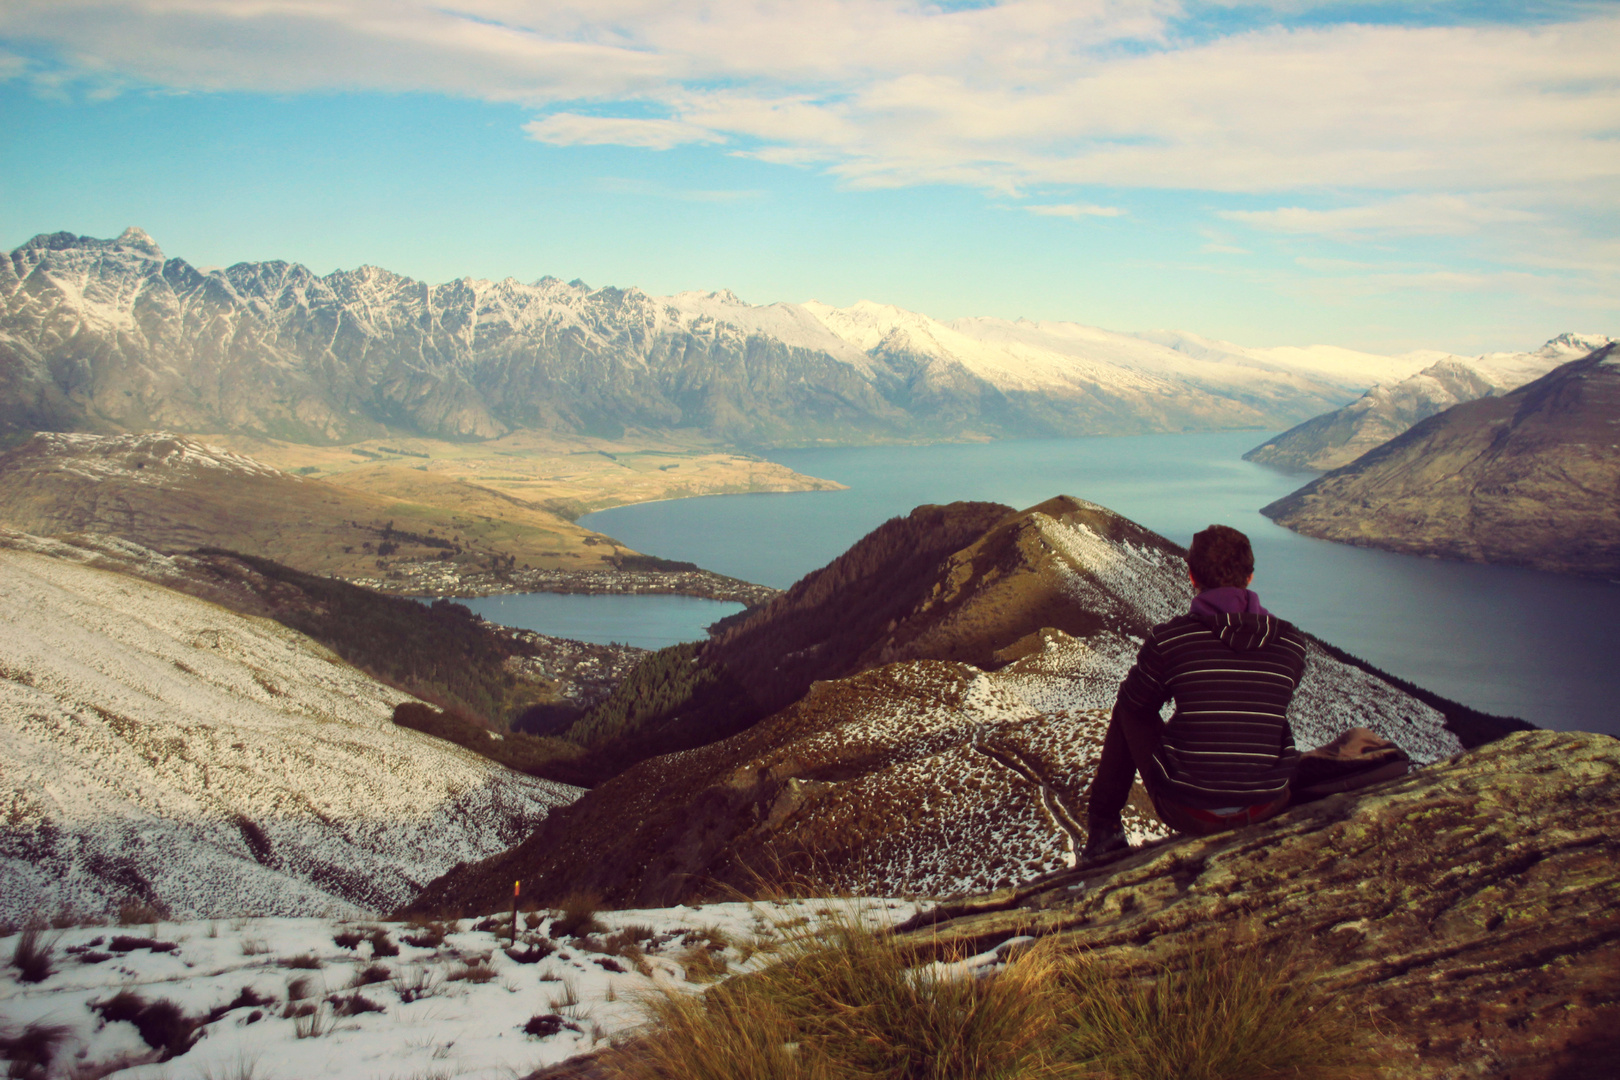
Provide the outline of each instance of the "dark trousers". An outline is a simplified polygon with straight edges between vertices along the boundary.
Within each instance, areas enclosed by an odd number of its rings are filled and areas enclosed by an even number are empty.
[[[1111,824],[1117,821],[1128,799],[1133,779],[1139,772],[1160,819],[1173,830],[1190,835],[1205,835],[1268,819],[1287,807],[1290,795],[1286,792],[1272,802],[1249,807],[1235,814],[1218,815],[1184,805],[1166,796],[1156,781],[1157,773],[1150,763],[1159,746],[1164,726],[1159,716],[1116,702],[1104,740],[1102,753],[1088,798],[1088,817],[1094,822]]]
[[[1088,797],[1088,814],[1091,819],[1111,822],[1118,818],[1127,802],[1134,777],[1139,771],[1149,789],[1149,795],[1154,795],[1149,777],[1153,775],[1150,764],[1162,738],[1163,722],[1158,715],[1131,708],[1123,702],[1116,702],[1106,733],[1101,756]]]

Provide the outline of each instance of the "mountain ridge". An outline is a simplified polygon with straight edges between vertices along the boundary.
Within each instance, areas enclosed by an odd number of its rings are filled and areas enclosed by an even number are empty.
[[[1315,417],[1246,452],[1243,459],[1290,469],[1327,471],[1347,464],[1423,420],[1459,403],[1509,392],[1562,364],[1603,347],[1610,339],[1599,335],[1563,333],[1532,353],[1491,353],[1471,358],[1446,356],[1413,375],[1394,383],[1376,385],[1359,399],[1334,412]]]
[[[582,282],[460,279],[434,287],[371,265],[321,276],[279,259],[201,272],[133,228],[115,241],[48,233],[0,258],[0,434],[34,430],[230,432],[328,445],[399,432],[477,441],[525,427],[615,437],[627,430],[691,429],[739,445],[768,446],[1172,431],[1291,424],[1336,406],[1406,360],[1335,350],[1247,350],[1206,339],[1194,350],[1075,324],[964,320],[949,324],[867,300],[843,310],[815,303],[748,305],[728,291],[653,297],[636,288],[591,289]]]
[[[1260,510],[1279,524],[1310,536],[1407,553],[1483,562],[1501,562],[1557,572],[1620,577],[1620,451],[1613,428],[1620,418],[1620,344],[1611,343],[1505,395],[1462,403],[1416,424],[1411,429]]]

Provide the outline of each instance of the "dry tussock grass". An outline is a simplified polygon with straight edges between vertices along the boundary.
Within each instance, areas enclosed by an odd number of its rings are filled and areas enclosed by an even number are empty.
[[[620,1080],[1170,1080],[1340,1080],[1364,1075],[1358,1026],[1348,1012],[1322,999],[1297,967],[1225,941],[1193,949],[1144,978],[1124,978],[1117,970],[1048,941],[1027,950],[994,975],[962,978],[935,968],[916,968],[916,954],[893,939],[847,923],[788,944],[783,962],[756,974],[732,979],[697,995],[669,991],[642,1000],[649,1022],[643,1037],[620,1051],[608,1066]]]

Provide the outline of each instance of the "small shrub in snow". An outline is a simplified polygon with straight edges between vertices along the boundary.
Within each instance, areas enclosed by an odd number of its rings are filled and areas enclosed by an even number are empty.
[[[160,941],[155,938],[124,935],[117,935],[108,943],[107,948],[112,952],[121,954],[143,949],[149,950],[155,953],[164,953],[177,951],[179,947],[177,943]]]
[[[241,952],[245,956],[252,956],[265,954],[270,950],[266,941],[261,938],[252,938],[244,937],[240,943]]]
[[[328,998],[336,1017],[351,1017],[373,1012],[381,1013],[386,1011],[385,1007],[357,992],[346,995],[334,995]]]
[[[306,1003],[300,1009],[307,1008],[294,1018],[294,1034],[297,1039],[316,1038],[329,1033],[332,1027],[331,1018],[323,1006],[311,1006]]]
[[[527,1036],[535,1038],[548,1038],[556,1035],[564,1030],[579,1032],[580,1028],[574,1023],[559,1015],[553,1014],[539,1014],[531,1017],[524,1025],[522,1029]]]
[[[417,948],[435,948],[442,944],[447,934],[455,931],[443,922],[430,920],[414,920],[412,925],[416,927],[415,932],[401,935],[405,943]]]
[[[15,1077],[45,1077],[57,1052],[73,1032],[72,1026],[51,1024],[35,1020],[16,1035],[0,1034],[0,1056],[12,1063],[7,1075]]]
[[[341,948],[353,950],[358,948],[361,943],[367,939],[365,934],[357,930],[347,929],[336,934],[333,938],[334,944]]]
[[[726,974],[728,970],[728,964],[724,957],[706,947],[695,946],[688,949],[677,958],[681,964],[688,982],[712,982]]]
[[[609,957],[596,957],[593,961],[604,970],[608,972],[622,974],[626,973],[624,967],[615,960]]]
[[[355,973],[349,984],[350,988],[356,988],[379,983],[388,982],[392,977],[392,973],[389,968],[384,965],[372,963],[368,965],[363,969]]]
[[[447,981],[465,981],[480,984],[493,980],[496,976],[494,969],[485,961],[475,958],[467,962],[454,965],[447,975]]]
[[[546,940],[531,942],[526,942],[522,948],[511,948],[504,950],[506,956],[518,964],[534,964],[555,952],[555,946]]]
[[[402,969],[392,977],[391,983],[401,1002],[407,1004],[425,998],[435,996],[442,991],[442,974],[423,966],[412,966]]]
[[[607,929],[596,918],[600,905],[600,899],[597,895],[577,892],[570,894],[563,899],[550,927],[551,937],[581,937],[594,933],[603,933]]]
[[[40,929],[31,927],[21,931],[11,957],[11,965],[17,969],[21,982],[41,983],[54,972],[53,961],[57,937],[43,939]]]
[[[304,1000],[312,996],[313,986],[313,979],[308,976],[302,976],[289,981],[287,985],[287,994],[289,1002],[295,1002]]]
[[[312,953],[297,956],[282,958],[279,962],[282,967],[294,969],[311,970],[318,970],[324,966],[322,961]]]
[[[232,1011],[243,1008],[254,1008],[273,1004],[273,999],[259,994],[249,986],[244,986],[229,1003],[215,1007],[209,1011],[203,1023],[213,1023]]]
[[[387,930],[379,927],[370,930],[367,939],[370,943],[372,958],[377,959],[395,957],[399,955],[399,947],[391,938]]]
[[[161,1052],[163,1061],[189,1051],[198,1036],[199,1022],[186,1016],[178,1004],[167,999],[149,1002],[132,991],[121,991],[112,998],[100,1003],[91,1003],[90,1007],[108,1022],[126,1021],[132,1023],[148,1046]]]

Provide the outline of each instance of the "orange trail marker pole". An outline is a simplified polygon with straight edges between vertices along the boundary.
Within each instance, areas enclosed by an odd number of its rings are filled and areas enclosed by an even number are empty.
[[[518,911],[518,901],[520,889],[520,881],[514,881],[514,887],[512,913],[511,936],[511,946],[515,949],[515,945]]]

